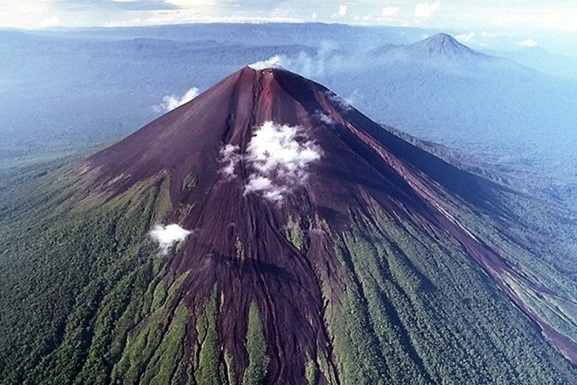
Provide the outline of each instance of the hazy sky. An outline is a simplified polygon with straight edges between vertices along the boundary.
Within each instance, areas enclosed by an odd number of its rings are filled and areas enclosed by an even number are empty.
[[[0,0],[0,27],[37,28],[60,26],[72,27],[81,26],[119,26],[165,24],[189,22],[231,21],[308,21],[426,27],[451,29],[472,28],[493,32],[510,31],[524,31],[577,32],[577,0],[487,0],[483,1],[461,0],[418,1],[408,0],[344,0],[340,1],[318,0],[272,0],[268,1],[254,0],[19,0]]]

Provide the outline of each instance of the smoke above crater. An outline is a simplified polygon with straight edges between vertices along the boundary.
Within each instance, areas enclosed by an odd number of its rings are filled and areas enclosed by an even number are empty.
[[[187,103],[195,98],[200,95],[200,91],[197,87],[193,87],[187,91],[182,96],[172,95],[168,95],[163,98],[163,103],[153,106],[154,111],[157,112],[164,113],[169,112],[186,103]]]

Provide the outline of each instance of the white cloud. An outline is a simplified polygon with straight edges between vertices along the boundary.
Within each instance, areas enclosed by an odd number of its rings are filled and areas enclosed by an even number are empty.
[[[249,181],[245,187],[245,193],[253,192],[258,191],[265,191],[273,188],[273,183],[269,178],[262,176],[254,174],[249,177]]]
[[[344,100],[347,106],[349,107],[344,110],[348,111],[352,109],[352,106],[359,95],[358,90],[355,90],[346,98]]]
[[[331,117],[325,114],[321,111],[316,111],[315,116],[318,119],[323,123],[327,125],[332,125],[336,124],[335,120]]]
[[[46,18],[47,19],[42,20],[41,25],[43,27],[54,27],[60,25],[60,21],[58,17],[54,15],[51,16]]]
[[[284,199],[284,194],[285,194],[287,190],[281,186],[281,187],[276,186],[274,188],[264,191],[263,196],[266,199],[272,202],[277,203],[281,203]]]
[[[284,196],[289,190],[287,186],[280,185],[276,184],[270,179],[266,177],[254,174],[249,176],[248,182],[245,186],[244,195],[252,192],[261,193],[264,198],[274,203],[280,203],[284,200]]]
[[[171,247],[172,247],[178,242],[184,241],[191,232],[183,228],[177,224],[170,224],[165,226],[161,224],[154,227],[149,233],[152,239],[159,244],[162,254],[166,255]]]
[[[283,65],[285,68],[309,78],[318,78],[323,76],[327,70],[327,66],[338,67],[341,58],[334,54],[338,49],[338,44],[333,41],[327,40],[322,40],[315,55],[310,55],[304,52],[300,52],[296,57],[289,58],[285,58]]]
[[[139,26],[162,25],[170,25],[192,23],[301,23],[309,21],[307,17],[273,16],[262,16],[251,14],[245,14],[235,11],[230,14],[219,13],[215,13],[213,7],[208,10],[186,9],[174,11],[158,11],[148,12],[141,17],[135,18],[126,18],[102,24],[107,27],[124,27]],[[230,8],[223,12],[230,12]]]
[[[390,6],[382,8],[381,12],[381,16],[384,17],[392,17],[397,15],[399,11],[400,8],[395,6]]]
[[[249,64],[249,67],[255,70],[262,70],[268,68],[281,68],[281,63],[283,60],[283,56],[279,55],[276,55],[266,60],[262,61],[260,61],[255,63]]]
[[[427,2],[423,2],[425,3],[420,3],[416,5],[414,13],[415,17],[420,18],[429,18],[437,11],[440,6],[440,2],[431,3]]]
[[[315,79],[322,81],[322,77],[326,72],[330,72],[334,70],[342,70],[346,61],[342,56],[338,54],[339,45],[333,41],[329,40],[321,40],[316,53],[311,55],[303,51],[299,52],[297,55],[289,56],[282,54],[277,54],[268,59],[248,65],[251,69],[260,70],[267,68],[283,68],[309,78]]]
[[[481,37],[486,38],[494,38],[501,37],[505,35],[504,33],[496,32],[482,31],[480,34]]]
[[[281,177],[285,175],[292,176],[300,176],[299,173],[304,172],[308,163],[315,160],[319,159],[318,149],[312,141],[306,140],[297,140],[298,136],[303,137],[304,133],[302,128],[298,126],[293,126],[276,124],[271,121],[267,121],[262,126],[257,129],[247,147],[247,155],[248,159],[258,171],[264,174],[275,172]]]
[[[474,41],[475,37],[476,37],[476,33],[472,32],[471,33],[467,33],[459,34],[455,36],[455,39],[462,43],[468,43]]]
[[[322,151],[312,140],[308,139],[303,127],[276,124],[268,120],[261,126],[256,127],[245,153],[241,155],[239,146],[230,144],[223,146],[219,152],[220,160],[224,165],[220,172],[226,176],[229,180],[235,177],[237,166],[242,162],[255,170],[248,177],[244,189],[244,194],[257,193],[266,199],[274,203],[281,203],[286,195],[295,186],[304,184],[309,176],[309,164],[321,158]],[[319,119],[327,122],[334,123],[331,118],[319,113]]]
[[[500,38],[505,36],[509,39],[510,35],[500,32],[496,32],[482,31],[480,32],[465,32],[460,34],[454,35],[455,39],[464,44],[474,44],[481,47],[486,47],[491,45],[496,38]]]
[[[533,39],[527,39],[525,40],[520,42],[519,45],[520,45],[527,48],[533,48],[539,46],[538,41],[537,41]]]
[[[197,97],[200,93],[199,88],[194,87],[189,89],[185,94],[179,97],[175,95],[170,95],[163,97],[163,103],[153,107],[156,112],[167,112],[171,111],[184,104],[192,100]]]
[[[25,3],[11,0],[0,0],[0,26],[3,27],[30,28],[36,28],[43,27],[42,23],[46,21],[50,22],[54,14],[50,6],[50,1],[44,0],[27,0]]]
[[[293,186],[301,185],[306,182],[309,176],[309,165],[320,159],[322,151],[312,140],[308,139],[302,127],[277,124],[271,121],[267,121],[262,126],[257,127],[248,145],[244,159],[248,164],[254,168],[255,173],[249,176],[248,182],[245,187],[245,194],[253,192],[261,193],[264,198],[276,203],[280,203]]]
[[[220,170],[226,177],[230,178],[234,177],[236,165],[237,165],[241,158],[239,152],[240,149],[238,145],[226,144],[220,151],[221,161],[226,165]]]
[[[500,25],[505,26],[515,25],[520,26],[529,26],[534,30],[537,28],[541,28],[565,31],[577,31],[577,7],[574,5],[563,7],[546,7],[546,6],[521,9],[513,9],[507,8],[499,10],[501,13],[495,18]]]
[[[326,91],[326,95],[330,101],[331,101],[335,104],[343,111],[349,111],[353,108],[352,107],[348,101],[343,99],[339,96],[331,91]],[[352,94],[349,99],[352,100],[352,98],[356,95],[356,91]]]
[[[476,5],[465,2],[434,0],[418,0],[410,5],[412,12],[403,12],[409,3],[371,0],[330,2],[313,2],[302,0],[264,2],[260,1],[218,0],[32,0],[21,1],[0,0],[0,27],[35,28],[57,25],[68,27],[106,26],[126,26],[215,22],[255,23],[276,22],[332,22],[349,18],[363,24],[390,24],[406,26],[413,25],[438,27],[440,23],[447,29],[464,28],[483,28],[487,26],[499,26],[508,30],[523,28],[524,32],[539,29],[573,32],[577,30],[577,4],[568,0],[552,0],[545,3],[500,2],[494,1]],[[440,19],[427,20],[442,4],[446,10]]]

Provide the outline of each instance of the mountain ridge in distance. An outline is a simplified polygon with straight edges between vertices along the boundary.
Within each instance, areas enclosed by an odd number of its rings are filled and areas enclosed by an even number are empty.
[[[434,59],[455,60],[463,62],[490,58],[489,56],[473,50],[457,41],[455,38],[448,34],[444,33],[440,33],[429,37],[419,42],[413,44],[407,47],[408,51],[412,52],[417,57],[429,56],[429,58]]]
[[[86,229],[91,236],[77,240],[54,236],[46,237],[45,253],[53,254],[52,239],[80,250],[63,270],[75,277],[87,270],[92,274],[79,282],[75,301],[63,308],[62,333],[40,353],[27,376],[83,382],[158,383],[271,383],[356,384],[386,381],[393,383],[494,382],[503,380],[513,383],[564,383],[575,380],[575,343],[569,338],[574,327],[563,315],[572,313],[572,291],[536,270],[543,266],[523,239],[509,238],[511,221],[507,200],[514,192],[455,167],[414,146],[371,121],[325,87],[284,70],[273,68],[257,70],[247,67],[231,75],[190,102],[165,115],[120,142],[79,162],[63,179],[71,186],[57,189],[57,205],[72,206],[76,212],[61,215],[49,231],[68,231],[68,219],[74,234]],[[191,233],[161,256],[153,251],[148,232],[156,223],[177,224]],[[79,272],[75,260],[88,266]],[[84,226],[74,224],[82,214]],[[122,262],[131,267],[114,267]]]
[[[408,55],[406,45],[397,56],[392,50],[389,56],[386,49],[374,56],[364,70],[349,75],[346,82],[320,79],[341,95],[354,95],[356,106],[373,119],[427,140],[438,142],[470,154],[477,154],[490,165],[496,166],[509,174],[511,180],[519,179],[518,189],[554,199],[564,199],[569,206],[573,200],[574,178],[567,170],[573,156],[569,143],[574,142],[571,126],[576,85],[568,81],[561,81],[543,73],[495,56],[469,63],[444,64],[444,60],[425,59],[417,60]]]
[[[471,76],[468,71],[480,71],[475,76],[484,76],[498,75],[501,71],[506,70],[509,76],[526,76],[539,73],[535,70],[524,66],[506,58],[489,55],[475,50],[461,43],[448,33],[438,33],[415,43],[406,45],[397,45],[389,44],[372,50],[371,55],[384,63],[407,62],[425,68],[434,68],[442,72],[457,73],[463,76]]]

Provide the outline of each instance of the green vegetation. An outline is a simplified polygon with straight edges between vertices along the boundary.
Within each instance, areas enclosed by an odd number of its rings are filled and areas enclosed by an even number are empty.
[[[331,300],[327,309],[328,325],[334,341],[334,348],[342,384],[400,383],[423,384],[465,383],[470,384],[504,383],[513,384],[562,384],[575,377],[574,369],[565,360],[559,360],[557,351],[543,340],[538,329],[507,300],[456,242],[448,240],[438,243],[439,235],[432,229],[428,238],[412,223],[391,216],[375,208],[378,218],[358,218],[354,226],[342,235],[333,235],[338,257],[347,280],[345,288],[337,300]],[[471,314],[477,314],[477,319],[471,319]]]
[[[33,383],[38,384],[88,383],[95,384],[109,383],[115,366],[124,356],[129,334],[145,316],[148,286],[159,284],[156,278],[164,267],[147,235],[154,222],[166,215],[166,182],[152,182],[137,195],[139,199],[118,198],[98,205],[82,203],[85,185],[77,182],[71,171],[57,164],[47,167],[33,167],[5,182],[2,191],[2,220],[0,224],[0,237],[3,241],[0,257],[0,304],[3,310],[0,316],[0,382],[7,384]]]
[[[196,347],[198,360],[194,366],[196,369],[194,376],[197,384],[212,384],[216,385],[224,383],[225,374],[220,361],[220,346],[218,338],[217,322],[216,289],[204,305],[203,311],[199,316],[196,322],[197,336],[197,345]]]
[[[311,360],[309,359],[306,364],[305,369],[305,375],[307,380],[307,384],[312,385],[314,385],[318,383],[320,375],[320,373],[318,365],[315,360]]]
[[[577,237],[577,213],[551,203],[537,201],[533,198],[510,192],[503,192],[499,199],[507,202],[508,218],[498,217],[486,217],[480,220],[478,214],[458,202],[453,202],[452,211],[456,213],[455,217],[457,221],[467,224],[468,229],[507,259],[520,273],[521,279],[507,276],[504,280],[509,288],[537,315],[548,324],[577,342],[577,305],[569,298],[577,298],[577,249],[575,241]],[[524,276],[535,282],[539,282],[556,293],[560,293],[562,298],[552,295],[541,293],[525,281]]]
[[[304,249],[305,235],[298,222],[293,222],[293,218],[289,217],[289,222],[287,226],[287,238],[297,249],[301,251]]]
[[[154,296],[146,295],[146,311],[140,323],[130,333],[120,359],[113,369],[112,374],[113,382],[130,384],[141,383],[149,384],[158,383],[179,383],[179,371],[181,362],[185,329],[190,316],[189,311],[181,305],[172,309],[172,304],[185,276],[180,276],[167,288],[164,282],[154,282],[149,285],[149,291],[154,291]]]
[[[250,306],[248,317],[248,327],[246,339],[246,345],[249,357],[249,363],[244,373],[242,384],[245,385],[258,385],[262,384],[267,372],[268,365],[270,360],[267,354],[267,346],[261,318],[257,304],[253,302]]]
[[[234,369],[234,364],[232,356],[228,353],[225,353],[225,362],[227,370],[227,384],[232,385],[232,384],[236,384],[236,379]]]
[[[195,175],[191,174],[190,174],[183,180],[182,189],[185,190],[192,190],[197,184],[197,179]]]

